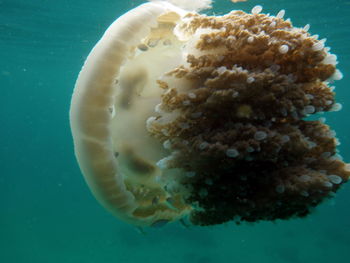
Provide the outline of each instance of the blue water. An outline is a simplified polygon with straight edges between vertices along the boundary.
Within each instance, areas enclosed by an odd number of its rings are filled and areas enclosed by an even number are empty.
[[[160,229],[146,229],[146,234],[141,234],[133,227],[117,220],[98,204],[85,185],[74,156],[68,116],[70,100],[75,80],[88,53],[107,27],[114,19],[143,1],[101,0],[97,1],[85,0],[0,0],[0,207],[0,262],[13,263],[31,262],[40,263],[72,262],[93,263],[97,262],[150,263],[213,263],[252,263],[301,263],[305,262],[332,263],[347,261],[350,241],[350,184],[345,185],[333,200],[325,202],[312,215],[305,219],[237,226],[229,224],[212,227],[194,227],[187,230],[175,223]],[[327,43],[340,60],[339,69],[344,73],[344,79],[336,83],[337,100],[343,104],[343,111],[326,114],[327,123],[335,129],[341,142],[340,153],[350,163],[350,118],[350,52],[349,47],[350,39],[350,0],[293,0],[251,0],[233,5],[230,0],[217,0],[212,13],[222,14],[234,9],[242,9],[248,11],[257,4],[263,5],[265,12],[276,13],[281,9],[286,9],[286,17],[290,17],[296,27],[311,23],[311,33],[327,39]]]

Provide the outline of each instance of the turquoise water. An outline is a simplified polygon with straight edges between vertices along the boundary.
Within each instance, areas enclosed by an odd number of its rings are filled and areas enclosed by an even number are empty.
[[[0,165],[0,262],[12,263],[33,262],[39,263],[74,262],[173,263],[177,262],[206,263],[220,263],[233,262],[242,263],[259,262],[292,263],[313,262],[322,263],[346,261],[350,242],[350,185],[345,185],[338,193],[336,198],[319,206],[313,214],[305,219],[237,226],[229,224],[212,227],[194,227],[187,229],[176,223],[160,229],[145,229],[146,234],[141,234],[133,227],[117,220],[98,204],[85,185],[74,156],[68,116],[71,95],[77,75],[89,51],[114,19],[143,1],[102,0],[98,1],[44,0],[0,0],[0,120]],[[291,1],[281,0],[251,0],[233,5],[230,0],[217,0],[212,13],[222,14],[234,9],[242,9],[248,11],[257,4],[263,5],[265,12],[276,13],[281,9],[286,9],[286,17],[290,17],[296,27],[311,23],[311,33],[327,39],[327,43],[340,60],[339,69],[344,73],[344,79],[336,83],[337,100],[343,104],[343,110],[336,113],[326,113],[327,123],[335,129],[341,142],[340,153],[346,161],[350,162],[350,126],[349,122],[350,106],[349,100],[350,50],[350,24],[349,20],[350,0]]]

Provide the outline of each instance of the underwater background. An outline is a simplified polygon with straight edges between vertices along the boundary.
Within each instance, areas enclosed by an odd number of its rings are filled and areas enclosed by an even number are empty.
[[[83,180],[74,155],[68,115],[71,96],[76,78],[87,55],[106,29],[116,18],[144,1],[101,0],[97,1],[83,0],[0,0],[0,221],[0,262],[13,263],[32,262],[39,263],[74,262],[173,263],[177,262],[206,263],[249,262],[300,263],[306,262],[333,263],[347,261],[350,241],[350,184],[345,184],[334,198],[323,203],[308,218],[283,221],[236,225],[232,223],[211,227],[193,227],[186,229],[176,222],[162,228],[146,228],[143,234],[133,227],[117,220],[97,203]],[[241,9],[248,12],[257,4],[263,5],[263,13],[276,14],[281,8],[286,10],[286,18],[290,17],[295,26],[301,27],[309,23],[311,34],[319,34],[320,38],[327,38],[327,44],[338,57],[339,63],[338,67],[344,75],[343,80],[336,82],[337,101],[343,104],[343,111],[326,113],[326,123],[336,130],[340,143],[339,150],[345,161],[350,163],[350,44],[350,0],[262,0],[251,0],[234,4],[229,0],[216,0],[214,8],[207,13],[224,14],[233,9]]]

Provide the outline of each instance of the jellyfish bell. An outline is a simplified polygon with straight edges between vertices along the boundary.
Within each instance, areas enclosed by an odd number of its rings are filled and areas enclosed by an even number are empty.
[[[167,2],[154,1],[140,6],[130,11],[119,18],[109,27],[102,38],[90,53],[77,80],[71,103],[70,120],[74,143],[76,156],[85,179],[94,195],[101,203],[105,207],[116,216],[130,223],[141,226],[159,224],[159,222],[172,221],[180,218],[189,211],[190,207],[182,202],[178,196],[174,195],[172,206],[168,204],[169,195],[157,180],[162,174],[159,168],[155,165],[162,155],[163,151],[160,143],[149,136],[146,129],[146,120],[153,113],[153,109],[160,100],[161,89],[157,89],[156,78],[161,76],[164,71],[169,70],[179,64],[182,58],[180,48],[181,43],[172,32],[176,23],[188,12]]]
[[[295,216],[303,216],[347,181],[350,171],[341,160],[334,158],[336,142],[327,125],[320,122],[303,120],[309,114],[332,110],[335,104],[334,94],[328,86],[327,80],[338,79],[340,74],[336,69],[336,56],[329,53],[322,43],[301,28],[293,27],[290,21],[283,20],[283,15],[271,16],[263,14],[261,6],[253,8],[252,12],[235,11],[220,17],[202,15],[195,12],[210,7],[210,1],[152,1],[134,8],[116,20],[108,29],[89,55],[78,77],[72,98],[70,118],[76,157],[86,181],[94,195],[105,208],[120,219],[137,226],[158,226],[190,216],[192,223],[199,225],[219,224],[230,220],[251,221],[285,219]]]

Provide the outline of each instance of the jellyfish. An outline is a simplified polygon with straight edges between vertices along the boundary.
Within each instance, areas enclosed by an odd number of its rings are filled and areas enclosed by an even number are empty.
[[[309,25],[302,28],[293,26],[289,19],[284,20],[284,9],[276,15],[263,14],[261,5],[254,7],[250,13],[234,10],[224,16],[209,16],[199,12],[210,7],[211,1],[191,1],[171,0],[147,2],[131,10],[117,19],[107,30],[88,56],[78,77],[72,98],[70,113],[70,123],[74,141],[75,154],[87,184],[98,201],[117,218],[137,226],[159,226],[178,220],[189,219],[192,224],[206,226],[232,221],[236,223],[266,221],[307,216],[316,206],[332,196],[350,177],[350,166],[342,161],[336,149],[338,143],[333,130],[320,119],[311,118],[314,114],[339,110],[342,106],[335,101],[332,82],[342,78],[341,72],[336,68],[337,58],[325,44],[325,40],[308,32]]]

